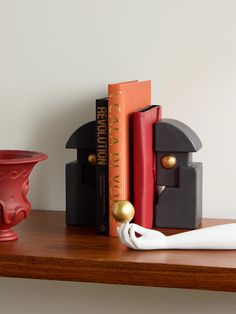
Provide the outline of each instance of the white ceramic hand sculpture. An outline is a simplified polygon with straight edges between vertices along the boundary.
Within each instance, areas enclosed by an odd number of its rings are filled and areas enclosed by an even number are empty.
[[[236,249],[236,223],[222,225],[211,227],[185,232],[170,236],[166,236],[159,231],[147,229],[140,226],[136,224],[130,224],[129,221],[121,224],[117,230],[119,238],[124,244],[133,249],[140,250],[169,249],[201,249],[224,250],[232,250]]]

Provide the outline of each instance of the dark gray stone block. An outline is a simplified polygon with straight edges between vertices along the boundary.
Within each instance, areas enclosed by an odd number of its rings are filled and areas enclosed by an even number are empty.
[[[200,139],[191,128],[179,121],[172,119],[163,119],[155,124],[155,149],[157,153],[157,185],[165,188],[159,195],[157,203],[155,207],[155,227],[179,228],[192,229],[197,228],[201,222],[202,216],[202,163],[192,163],[192,152],[198,151],[202,146]],[[168,169],[162,161],[167,157],[170,157],[176,161]]]

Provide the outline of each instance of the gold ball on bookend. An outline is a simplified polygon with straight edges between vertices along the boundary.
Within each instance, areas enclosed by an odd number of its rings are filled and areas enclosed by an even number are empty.
[[[88,162],[92,165],[96,165],[96,154],[90,154],[88,157]]]
[[[177,162],[176,157],[172,155],[165,155],[161,160],[161,162],[162,166],[166,169],[171,169],[175,167]]]
[[[125,200],[120,200],[115,203],[112,209],[112,212],[114,219],[121,223],[128,222],[129,222],[133,219],[135,212],[135,210],[133,206],[129,201]]]

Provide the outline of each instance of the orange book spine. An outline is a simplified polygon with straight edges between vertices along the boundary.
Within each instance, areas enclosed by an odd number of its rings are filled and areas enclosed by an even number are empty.
[[[112,215],[112,208],[115,202],[119,200],[124,200],[129,199],[129,183],[128,166],[126,160],[125,152],[126,150],[125,145],[127,145],[126,140],[126,133],[128,132],[126,123],[124,123],[125,116],[122,91],[119,85],[109,85],[108,88],[108,123],[109,127],[108,142],[109,146],[108,150],[109,154],[109,167],[108,171],[109,175],[109,236],[117,236],[117,230],[118,224],[115,220]],[[122,174],[120,173],[122,168]]]
[[[145,81],[141,82],[135,81],[132,81],[115,84],[110,84],[108,88],[108,161],[109,167],[108,171],[109,181],[109,236],[117,236],[117,230],[118,224],[112,216],[112,209],[115,202],[119,200],[130,200],[130,145],[129,140],[130,136],[129,131],[129,126],[130,114],[140,108],[150,105],[151,99],[151,81]]]

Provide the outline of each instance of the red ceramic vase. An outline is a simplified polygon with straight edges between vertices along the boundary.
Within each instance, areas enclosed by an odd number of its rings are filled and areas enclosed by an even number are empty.
[[[18,239],[17,234],[10,229],[28,216],[31,208],[31,205],[26,196],[29,189],[29,182],[28,178],[35,164],[43,160],[47,159],[47,155],[37,152],[17,150],[0,150],[0,241],[10,241]]]

